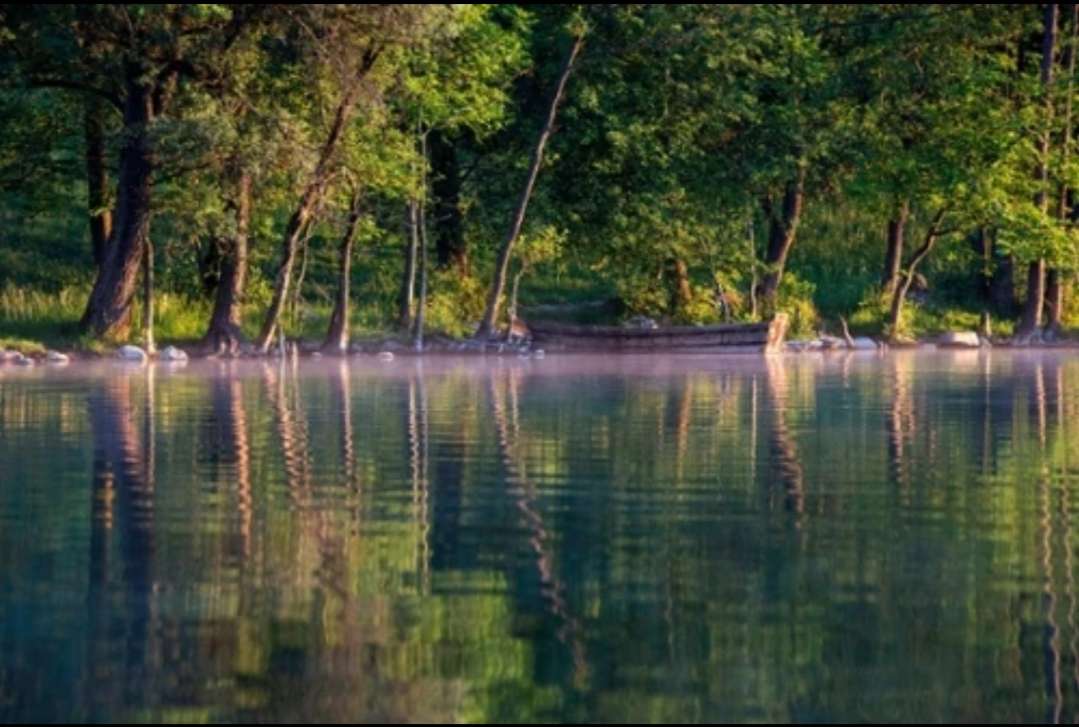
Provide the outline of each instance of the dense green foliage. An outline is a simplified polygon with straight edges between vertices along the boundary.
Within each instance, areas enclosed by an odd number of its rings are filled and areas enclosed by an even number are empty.
[[[137,338],[139,260],[152,255],[159,338],[199,339],[214,314],[216,290],[239,248],[245,273],[235,304],[245,337],[273,329],[275,299],[281,298],[281,323],[291,336],[322,337],[340,284],[339,244],[354,204],[360,216],[349,274],[353,332],[409,328],[422,306],[428,328],[465,336],[481,318],[499,244],[510,225],[568,48],[583,36],[511,261],[507,294],[519,284],[521,317],[533,306],[555,304],[586,317],[645,314],[669,321],[753,320],[784,308],[803,334],[845,315],[857,330],[895,336],[975,323],[984,311],[1007,333],[1033,294],[1026,266],[1041,261],[1062,292],[1034,305],[1049,331],[1070,322],[1068,290],[1079,260],[1074,227],[1073,80],[1076,25],[1071,6],[762,5],[758,6],[493,6],[3,5],[0,19],[0,335],[58,341]],[[112,233],[100,244],[91,240],[91,218],[108,220]],[[894,267],[887,273],[889,228],[899,229]],[[95,147],[104,187],[94,191]]]

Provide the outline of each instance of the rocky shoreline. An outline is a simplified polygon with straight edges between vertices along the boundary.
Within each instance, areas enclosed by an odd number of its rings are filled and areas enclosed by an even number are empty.
[[[0,365],[31,367],[37,365],[63,366],[74,361],[115,360],[138,364],[151,362],[182,363],[191,360],[260,360],[281,358],[366,357],[386,361],[401,357],[456,355],[511,356],[522,358],[545,358],[546,351],[534,348],[528,340],[500,341],[436,336],[425,340],[422,351],[417,351],[411,343],[395,337],[381,337],[358,340],[352,343],[346,353],[328,352],[319,344],[297,340],[283,341],[264,354],[249,345],[241,347],[237,352],[225,354],[206,351],[195,344],[182,348],[172,344],[152,353],[136,345],[123,345],[110,352],[82,350],[31,352],[0,350]],[[782,352],[796,354],[842,352],[886,352],[890,350],[946,349],[955,350],[982,350],[992,348],[1023,350],[1053,350],[1079,348],[1079,339],[1041,340],[988,339],[972,331],[953,331],[922,340],[910,340],[894,343],[865,336],[839,337],[821,334],[817,338],[785,341]]]

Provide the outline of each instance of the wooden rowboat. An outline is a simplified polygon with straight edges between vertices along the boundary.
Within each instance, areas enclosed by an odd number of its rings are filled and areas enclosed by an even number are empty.
[[[643,353],[656,352],[675,352],[754,353],[781,349],[788,325],[786,314],[777,314],[772,320],[760,323],[730,324],[703,326],[676,326],[653,328],[631,328],[616,326],[589,326],[537,321],[527,323],[534,347],[552,351],[607,352]]]

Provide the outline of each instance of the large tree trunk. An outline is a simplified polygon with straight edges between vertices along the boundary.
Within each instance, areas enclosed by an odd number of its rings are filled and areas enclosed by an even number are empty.
[[[526,182],[514,212],[509,229],[498,254],[494,276],[488,296],[484,315],[476,334],[476,338],[494,338],[496,334],[496,322],[506,281],[511,253],[523,225],[527,208],[543,157],[545,147],[553,131],[558,109],[576,58],[583,44],[583,36],[579,35],[575,39],[565,59],[557,85],[549,106],[547,118],[535,145]]]
[[[407,241],[406,248],[405,263],[398,303],[398,326],[403,332],[411,329],[416,277],[418,246],[418,202],[410,197],[406,207],[405,229]]]
[[[668,314],[672,319],[679,320],[683,317],[692,298],[692,294],[687,267],[683,259],[672,257],[666,263],[665,276],[668,282]]]
[[[302,238],[311,221],[317,205],[329,180],[334,160],[346,128],[361,94],[364,79],[377,58],[377,53],[370,52],[365,57],[356,75],[344,91],[336,109],[328,134],[320,150],[318,161],[288,222],[282,241],[282,252],[275,279],[273,294],[255,345],[260,352],[266,353],[271,346],[288,293],[297,252]]]
[[[103,263],[99,270],[80,324],[82,330],[101,337],[119,338],[127,335],[130,326],[131,306],[136,290],[140,266],[149,232],[151,216],[151,177],[153,169],[151,147],[147,128],[154,116],[151,90],[140,83],[137,72],[132,71],[127,83],[123,117],[124,141],[120,154],[120,167],[117,191],[117,210],[116,221]]]
[[[231,235],[214,241],[221,261],[220,274],[217,284],[213,309],[209,326],[202,343],[210,351],[235,355],[243,338],[241,326],[241,309],[248,268],[248,240],[251,204],[251,175],[244,170],[239,174],[234,194],[226,204],[234,217],[235,229]]]
[[[766,268],[758,289],[757,298],[767,315],[775,311],[778,291],[788,255],[795,239],[803,208],[806,167],[800,164],[797,174],[786,186],[781,210],[776,210],[771,197],[767,196],[763,199],[762,204],[769,223],[769,238],[765,261]]]
[[[1036,196],[1036,204],[1043,213],[1048,212],[1049,156],[1053,106],[1049,92],[1053,78],[1053,65],[1056,43],[1058,4],[1046,4],[1044,18],[1040,81],[1046,96],[1043,128],[1038,141],[1038,161],[1037,178],[1039,189]],[[1026,298],[1021,321],[1015,336],[1020,339],[1029,339],[1041,325],[1045,288],[1045,259],[1038,259],[1028,265]]]
[[[362,194],[357,189],[352,198],[347,224],[339,246],[338,283],[335,302],[326,339],[323,345],[324,351],[343,355],[347,353],[349,342],[350,285],[352,252],[361,216],[361,208]]]
[[[898,208],[895,215],[888,223],[885,261],[882,279],[882,290],[888,296],[893,292],[899,280],[904,244],[905,229],[909,214],[909,204],[904,200]]]
[[[1027,266],[1027,288],[1019,327],[1015,335],[1020,338],[1028,338],[1041,326],[1043,309],[1045,297],[1045,275],[1046,267],[1044,259],[1038,259]]]
[[[1064,274],[1056,267],[1048,269],[1046,276],[1045,299],[1045,306],[1046,322],[1043,336],[1048,340],[1056,339],[1061,332],[1066,282],[1063,278]]]
[[[111,234],[112,224],[112,212],[108,204],[108,177],[102,101],[96,98],[87,98],[84,112],[85,142],[85,155],[88,195],[87,204],[93,260],[98,270],[104,264],[108,242]]]
[[[461,176],[455,143],[442,132],[433,129],[429,136],[431,158],[436,257],[440,268],[452,267],[462,276],[468,276],[470,271],[469,258],[463,230],[463,216],[460,208]]]
[[[942,208],[935,215],[926,233],[923,243],[913,254],[901,274],[893,293],[889,315],[889,338],[893,343],[898,341],[900,337],[900,325],[902,310],[908,292],[914,279],[917,266],[923,261],[933,248],[940,234],[940,226],[946,212],[946,208]]]

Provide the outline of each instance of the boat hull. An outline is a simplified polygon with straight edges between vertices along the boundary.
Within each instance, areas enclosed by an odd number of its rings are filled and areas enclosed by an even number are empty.
[[[609,326],[586,326],[537,321],[527,323],[534,347],[552,351],[646,353],[683,352],[744,353],[758,353],[781,349],[788,325],[786,315],[779,314],[769,321],[760,323],[716,325],[712,326],[679,326],[650,329]]]

